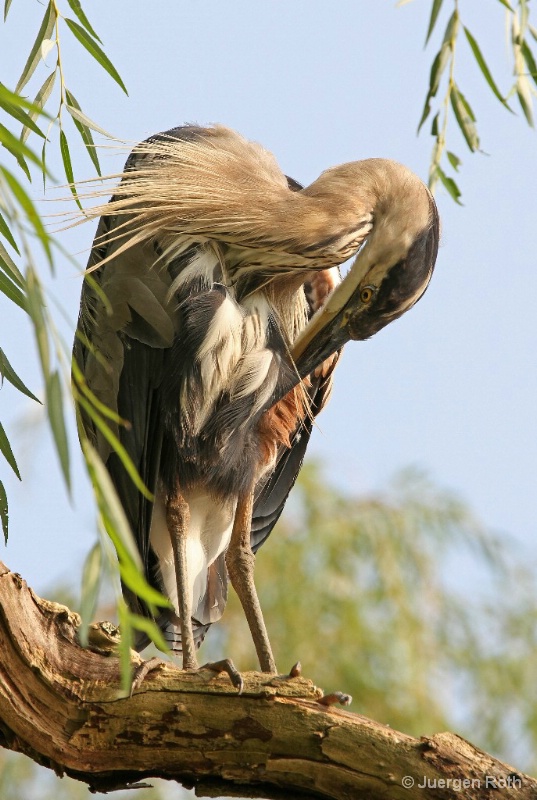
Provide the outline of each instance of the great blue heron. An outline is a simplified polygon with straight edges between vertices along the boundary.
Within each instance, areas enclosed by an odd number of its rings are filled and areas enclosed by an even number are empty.
[[[263,672],[277,671],[254,585],[254,554],[274,527],[299,471],[315,417],[327,400],[339,351],[348,339],[366,339],[410,308],[423,295],[432,274],[438,248],[438,215],[431,193],[411,171],[392,160],[370,159],[333,167],[306,188],[284,175],[270,153],[225,127],[184,126],[159,134],[134,148],[111,201],[92,212],[101,216],[84,283],[74,357],[95,397],[131,424],[114,429],[155,499],[153,503],[137,490],[116,453],[88,416],[80,414],[87,433],[105,463],[135,536],[148,581],[170,598],[173,607],[157,620],[173,650],[182,650],[184,669],[197,668],[196,651],[210,625],[222,616],[226,600],[228,575],[243,605]],[[131,591],[124,589],[128,603],[137,613],[151,613]],[[337,266],[359,251],[343,282]]]

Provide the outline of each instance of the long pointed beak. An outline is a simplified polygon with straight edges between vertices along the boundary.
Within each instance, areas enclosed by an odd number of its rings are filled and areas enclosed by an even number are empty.
[[[372,324],[373,320],[366,315],[367,308],[360,299],[359,294],[360,290],[359,286],[363,272],[362,268],[354,273],[352,269],[340,284],[336,287],[323,307],[316,312],[296,341],[290,354],[302,379],[307,376],[327,358],[346,344],[351,339],[367,339],[378,327]]]

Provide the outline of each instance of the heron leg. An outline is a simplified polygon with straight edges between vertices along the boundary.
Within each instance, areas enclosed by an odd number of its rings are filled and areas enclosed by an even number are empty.
[[[250,541],[253,500],[253,491],[249,491],[239,495],[230,542],[226,555],[226,564],[231,582],[241,602],[252,636],[262,672],[275,673],[276,667],[262,613],[254,581],[254,572],[255,556],[252,551]]]
[[[179,614],[181,625],[181,636],[183,659],[183,669],[198,669],[192,625],[192,606],[188,583],[188,574],[186,546],[190,517],[190,513],[188,504],[179,490],[168,499],[166,507],[166,521],[171,540],[174,558]]]

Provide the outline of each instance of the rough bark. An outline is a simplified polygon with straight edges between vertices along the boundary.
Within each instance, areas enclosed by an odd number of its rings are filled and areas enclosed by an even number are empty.
[[[81,648],[77,641],[78,616],[66,608],[37,597],[20,577],[0,563],[0,745],[27,754],[34,761],[87,783],[92,790],[107,791],[133,784],[151,776],[175,780],[186,786],[196,786],[197,795],[281,798],[309,797],[343,800],[390,798],[447,800],[451,798],[537,798],[537,781],[519,773],[449,732],[418,740],[353,713],[321,704],[322,692],[302,677],[287,679],[256,673],[244,674],[244,692],[239,696],[226,675],[215,677],[207,670],[187,674],[168,664],[150,673],[130,698],[121,696],[118,659]]]

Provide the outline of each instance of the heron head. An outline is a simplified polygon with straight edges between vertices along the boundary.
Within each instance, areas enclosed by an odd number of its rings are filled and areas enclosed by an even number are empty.
[[[307,375],[328,357],[350,340],[366,340],[411,308],[425,292],[432,275],[438,251],[439,233],[439,218],[435,202],[426,186],[407,170],[403,180],[396,183],[399,194],[384,194],[374,208],[372,230],[343,280],[336,288],[325,304],[315,315],[295,343],[292,354],[301,376]]]

